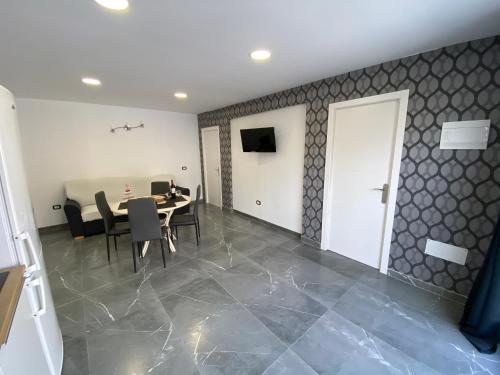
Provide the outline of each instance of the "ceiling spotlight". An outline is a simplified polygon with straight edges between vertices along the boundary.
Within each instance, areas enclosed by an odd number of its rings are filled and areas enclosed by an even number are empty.
[[[268,60],[271,56],[271,52],[267,50],[255,50],[250,53],[250,57],[255,61],[263,61]]]
[[[174,93],[174,96],[179,99],[187,99],[188,95],[186,93],[182,92],[178,92]]]
[[[99,79],[90,77],[84,77],[83,79],[82,77],[82,82],[87,85],[94,86],[99,86],[101,85],[101,81]]]
[[[95,2],[104,7],[109,9],[116,10],[124,10],[128,8],[129,4],[128,0],[95,0]]]

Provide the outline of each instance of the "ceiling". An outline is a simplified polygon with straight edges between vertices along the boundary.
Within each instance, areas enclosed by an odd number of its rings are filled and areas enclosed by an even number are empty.
[[[0,9],[0,82],[20,97],[64,100],[198,113],[257,97],[337,74],[452,44],[500,34],[500,0],[378,0],[130,0],[130,9],[122,13],[106,10],[91,0],[20,0],[2,2]],[[249,51],[265,47],[273,52],[269,62],[257,64],[250,60]],[[79,80],[84,76],[95,76],[102,80],[102,87],[86,87]],[[172,96],[174,91],[186,91],[190,97],[182,102]]]

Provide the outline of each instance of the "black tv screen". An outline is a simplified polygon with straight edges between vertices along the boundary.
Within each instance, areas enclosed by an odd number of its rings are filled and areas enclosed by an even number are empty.
[[[276,145],[275,140],[274,127],[267,127],[265,128],[240,129],[241,138],[242,142],[243,152],[276,152]]]

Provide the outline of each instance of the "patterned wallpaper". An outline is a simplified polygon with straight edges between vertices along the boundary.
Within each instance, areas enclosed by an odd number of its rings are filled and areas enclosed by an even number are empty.
[[[358,70],[217,110],[198,115],[199,127],[220,126],[223,197],[223,206],[232,208],[230,119],[303,103],[307,106],[303,192],[303,237],[316,242],[320,242],[328,109],[330,103],[406,89],[410,90],[404,145],[391,249],[389,268],[461,294],[467,294],[484,259],[500,206],[500,36],[456,45]],[[480,119],[490,118],[492,122],[488,149],[484,151],[474,150],[439,150],[440,128],[444,121]],[[470,249],[466,265],[462,266],[423,254],[427,237]]]

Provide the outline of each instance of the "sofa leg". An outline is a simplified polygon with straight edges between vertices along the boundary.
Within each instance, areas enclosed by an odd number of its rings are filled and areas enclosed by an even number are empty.
[[[74,240],[81,240],[85,238],[85,236],[81,235],[83,236],[76,236],[75,235]]]

